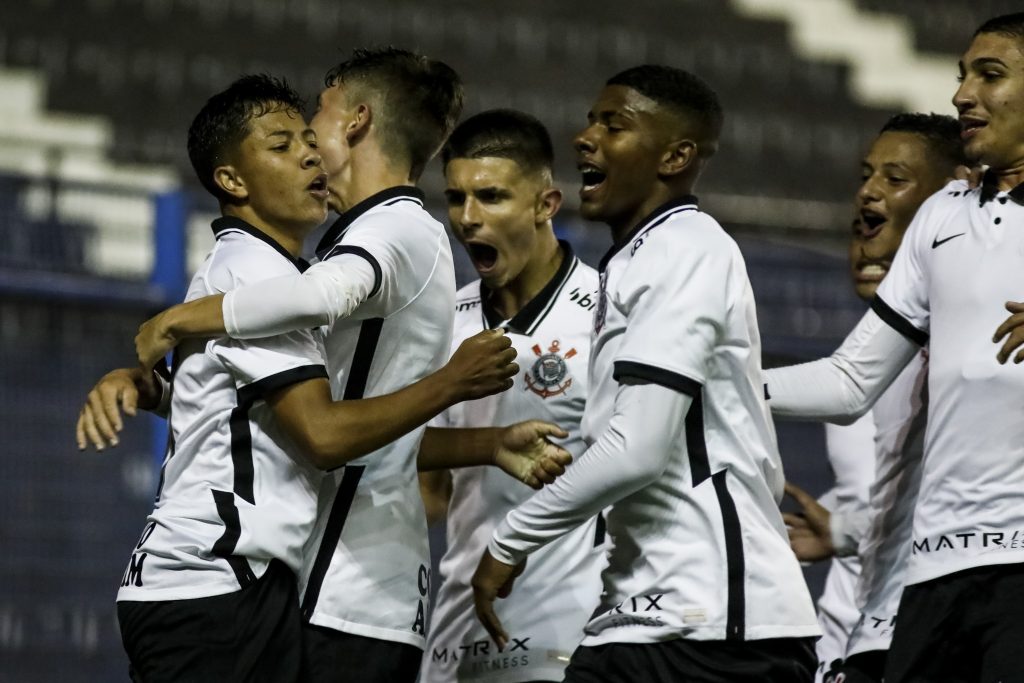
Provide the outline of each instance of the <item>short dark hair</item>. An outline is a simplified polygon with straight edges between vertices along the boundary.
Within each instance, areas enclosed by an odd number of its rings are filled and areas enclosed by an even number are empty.
[[[1019,12],[998,16],[990,19],[983,23],[974,33],[974,37],[983,34],[992,33],[996,33],[1024,41],[1024,12]]]
[[[394,47],[354,50],[351,57],[328,71],[324,81],[327,87],[343,84],[356,90],[366,88],[379,96],[382,101],[381,111],[375,112],[381,133],[381,143],[387,153],[401,157],[409,162],[411,179],[417,180],[429,160],[435,155],[450,133],[461,113],[463,102],[462,82],[457,73],[445,63]]]
[[[724,114],[718,97],[714,90],[697,76],[682,69],[660,65],[641,65],[618,73],[607,81],[606,85],[622,85],[630,88],[685,117],[698,125],[700,134],[712,140],[717,140],[722,128]]]
[[[222,190],[214,183],[213,172],[217,167],[227,162],[229,154],[250,134],[252,120],[266,114],[281,111],[294,112],[301,115],[306,102],[282,79],[263,74],[243,76],[235,81],[225,90],[212,96],[194,118],[188,130],[187,149],[191,163],[200,182],[210,193],[219,198],[223,197]]]
[[[950,116],[936,114],[912,113],[901,113],[893,116],[884,124],[879,134],[887,132],[902,132],[916,134],[924,138],[932,152],[940,159],[946,162],[952,167],[967,164],[960,135],[961,128],[957,120]]]
[[[442,159],[445,166],[454,158],[472,159],[495,157],[510,159],[525,169],[536,172],[553,169],[554,153],[550,136],[544,125],[536,118],[520,111],[505,109],[495,109],[482,112],[465,120],[456,127],[442,151]]]

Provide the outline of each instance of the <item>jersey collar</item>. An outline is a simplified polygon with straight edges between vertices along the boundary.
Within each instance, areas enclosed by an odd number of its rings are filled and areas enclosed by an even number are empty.
[[[275,249],[297,268],[300,272],[304,272],[309,266],[308,262],[301,258],[296,258],[278,242],[262,231],[243,220],[234,216],[222,216],[213,220],[211,227],[217,240],[228,231],[238,231],[243,232],[263,241]]]
[[[559,239],[562,254],[562,260],[556,272],[535,297],[522,307],[519,312],[508,321],[496,310],[491,302],[491,292],[481,280],[480,287],[481,306],[487,326],[492,329],[505,324],[511,330],[524,335],[543,318],[550,309],[554,299],[559,293],[572,272],[576,257],[570,243]]]
[[[420,189],[412,186],[396,186],[380,191],[361,201],[342,214],[337,219],[326,232],[316,247],[316,253],[320,258],[338,242],[347,228],[358,218],[377,206],[388,205],[402,201],[414,201],[423,205],[425,195]]]
[[[994,172],[990,170],[984,174],[981,186],[979,205],[982,206],[996,197],[999,192],[997,178]],[[1019,205],[1024,205],[1024,183],[1021,183],[1007,192],[1008,197]]]
[[[644,218],[619,242],[613,245],[600,261],[599,271],[603,272],[607,264],[615,254],[619,252],[624,246],[632,241],[640,232],[657,226],[679,211],[688,208],[698,208],[698,198],[694,195],[686,195],[669,200],[662,204]]]

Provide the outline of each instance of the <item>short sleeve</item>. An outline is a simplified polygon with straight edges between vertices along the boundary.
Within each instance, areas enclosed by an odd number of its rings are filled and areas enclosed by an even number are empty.
[[[631,379],[659,384],[696,397],[706,380],[713,352],[724,324],[731,255],[725,240],[700,240],[705,236],[698,233],[695,239],[686,242],[678,241],[678,235],[653,235],[637,246],[612,294],[612,303],[620,308],[627,318],[626,329],[614,361],[614,376],[620,382]],[[685,230],[696,232],[704,227],[699,225],[665,226],[663,230]]]
[[[239,392],[255,392],[256,397],[262,397],[268,393],[299,382],[320,378],[327,378],[323,349],[317,334],[311,331],[298,331],[255,340],[238,340],[225,337],[210,342],[208,350],[219,358],[231,374]]]
[[[930,324],[930,303],[929,299],[931,242],[934,231],[935,207],[942,202],[945,193],[941,192],[929,199],[921,206],[906,233],[889,270],[879,287],[871,306],[875,313],[891,327],[915,343],[922,346],[928,343]]]

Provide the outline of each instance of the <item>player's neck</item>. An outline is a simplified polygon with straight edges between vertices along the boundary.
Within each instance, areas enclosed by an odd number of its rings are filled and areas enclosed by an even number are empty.
[[[646,219],[659,207],[671,201],[680,199],[692,193],[692,184],[684,187],[675,187],[659,184],[653,188],[646,198],[632,209],[613,219],[608,220],[607,223],[611,229],[614,244],[619,246],[640,223]]]
[[[353,153],[349,166],[346,170],[348,180],[344,198],[344,206],[345,210],[386,189],[399,186],[416,186],[410,179],[409,168],[404,164],[395,164],[377,150],[369,152]]]
[[[1022,183],[1024,183],[1024,159],[1021,159],[1010,168],[1003,169],[994,171],[996,176],[998,189],[1002,191],[1010,191]]]
[[[222,205],[222,214],[240,219],[262,232],[279,244],[294,257],[297,258],[301,255],[305,237],[317,226],[286,226],[276,225],[264,219],[248,206],[227,205]]]
[[[565,256],[554,235],[551,232],[549,237],[540,241],[535,249],[535,255],[525,267],[517,278],[491,293],[491,304],[507,319],[512,318],[540,293],[559,269]]]

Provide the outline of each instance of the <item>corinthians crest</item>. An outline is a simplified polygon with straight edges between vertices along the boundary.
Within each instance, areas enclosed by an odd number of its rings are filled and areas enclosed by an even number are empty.
[[[532,349],[538,358],[526,376],[527,388],[543,398],[559,395],[565,392],[572,384],[572,377],[568,377],[568,369],[566,361],[577,353],[574,347],[561,356],[559,340],[554,340],[549,347],[547,353],[543,353],[540,345],[534,345]]]

